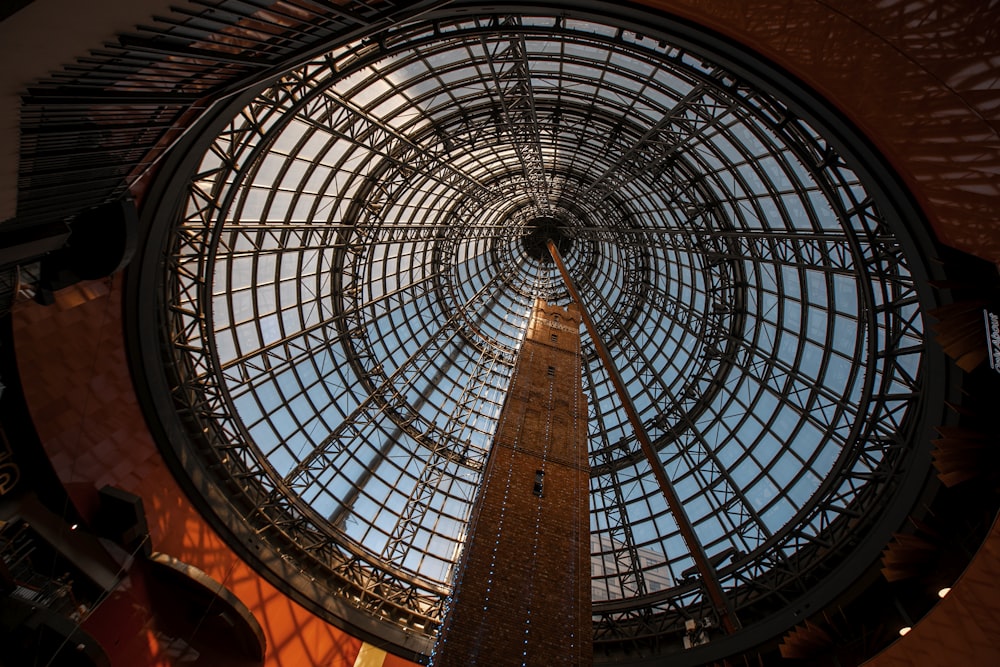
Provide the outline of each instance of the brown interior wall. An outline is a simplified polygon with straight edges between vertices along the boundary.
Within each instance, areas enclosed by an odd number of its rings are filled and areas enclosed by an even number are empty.
[[[65,310],[28,304],[14,314],[14,330],[18,363],[30,411],[50,459],[84,516],[96,506],[96,490],[107,483],[142,497],[154,549],[173,556],[200,569],[230,589],[252,612],[263,628],[267,643],[267,667],[352,667],[362,642],[326,623],[287,598],[238,558],[198,514],[172,477],[151,438],[135,396],[125,358],[122,330],[120,280],[110,285],[109,294]],[[159,640],[148,622],[153,610],[131,610],[142,617],[140,640],[154,644]],[[119,647],[129,645],[135,638],[135,622],[120,624]],[[154,664],[173,664],[167,653]],[[402,667],[414,664],[394,658],[392,664]],[[110,642],[105,647],[114,658],[116,647]],[[129,665],[127,657],[112,664]]]
[[[864,667],[941,667],[991,665],[1000,665],[1000,598],[997,588],[1000,577],[1000,522],[996,522],[986,540],[964,573],[953,586],[951,592],[906,634],[874,658],[864,663]]]

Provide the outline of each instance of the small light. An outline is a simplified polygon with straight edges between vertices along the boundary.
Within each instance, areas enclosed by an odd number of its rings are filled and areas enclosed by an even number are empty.
[[[912,628],[910,626],[906,626],[899,629],[899,634],[900,636],[904,636],[909,633]]]
[[[950,593],[951,589],[950,587],[945,587],[940,589],[937,593],[937,594],[939,598],[943,598],[945,597]]]
[[[78,525],[79,524],[75,523],[70,526],[70,529],[75,531],[76,530],[78,529]]]

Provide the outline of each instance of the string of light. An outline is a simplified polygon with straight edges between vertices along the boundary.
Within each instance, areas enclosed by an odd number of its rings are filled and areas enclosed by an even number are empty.
[[[544,493],[536,494],[534,525],[531,552],[531,565],[528,569],[528,586],[525,604],[525,621],[522,656],[522,667],[526,667],[528,663],[528,657],[532,608],[536,568],[545,564],[539,564],[538,553],[544,497]],[[546,471],[549,451],[553,436],[552,425],[552,418],[554,398],[555,377],[549,377],[548,386],[548,395],[545,407],[546,422],[544,432],[542,436],[542,450],[540,454],[540,468],[543,478]]]
[[[517,422],[516,437],[510,445],[499,447],[494,443],[483,478],[479,499],[485,498],[490,486],[496,483],[499,476],[504,475],[504,487],[496,531],[491,546],[490,559],[478,631],[473,634],[477,640],[470,655],[478,655],[485,627],[497,573],[497,559],[505,522],[514,474],[514,463],[520,441],[520,434],[524,424],[525,411],[523,404],[514,416],[507,410],[503,410],[495,434],[503,433],[509,420]],[[460,559],[461,566],[456,576],[452,593],[446,598],[442,612],[444,620],[433,645],[428,664],[432,667],[436,664],[449,640],[450,631],[455,621],[453,610],[461,594],[468,568],[470,547],[481,542],[484,537],[479,535],[480,519],[477,506],[474,512]],[[521,364],[515,364],[510,383],[511,387],[516,386]],[[505,454],[506,474],[502,474],[501,453]],[[531,363],[532,350],[526,363]],[[524,324],[530,327],[530,320]]]

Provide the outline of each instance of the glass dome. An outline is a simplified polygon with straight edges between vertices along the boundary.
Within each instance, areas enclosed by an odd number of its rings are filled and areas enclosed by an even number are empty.
[[[428,653],[464,542],[469,515],[527,317],[536,296],[565,305],[569,298],[557,269],[536,247],[539,236],[557,236],[567,266],[640,414],[659,460],[645,459],[591,339],[584,333],[583,381],[590,407],[592,589],[597,660],[623,646],[658,646],[680,636],[687,618],[712,618],[711,604],[650,467],[664,467],[743,627],[768,618],[800,597],[848,558],[880,507],[895,498],[919,416],[923,331],[914,272],[923,271],[891,204],[869,180],[869,171],[820,120],[724,54],[713,53],[664,21],[660,30],[608,15],[535,11],[528,13],[437,16],[393,26],[340,47],[283,74],[214,128],[193,172],[180,174],[184,203],[164,228],[158,287],[159,353],[179,434],[174,443],[214,512],[243,542],[257,564],[312,608],[416,654]]]

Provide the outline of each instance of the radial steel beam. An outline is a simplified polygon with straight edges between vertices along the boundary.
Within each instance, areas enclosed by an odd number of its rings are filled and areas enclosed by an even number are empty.
[[[529,193],[541,213],[552,213],[552,201],[550,189],[545,172],[545,164],[532,84],[532,76],[523,32],[506,37],[500,33],[495,50],[491,51],[491,42],[484,36],[481,41],[493,81],[502,116],[501,123],[509,140],[514,148],[522,167]],[[520,28],[520,17],[508,16],[503,22],[503,27]]]
[[[548,250],[560,273],[571,297],[579,306],[582,318],[599,356],[624,408],[637,440],[683,537],[725,631],[730,635],[740,628],[731,600],[725,595],[717,574],[695,532],[692,524],[650,441],[637,410],[626,389],[625,384],[598,332],[595,324],[591,318],[560,255],[555,243],[550,239],[547,243]]]

